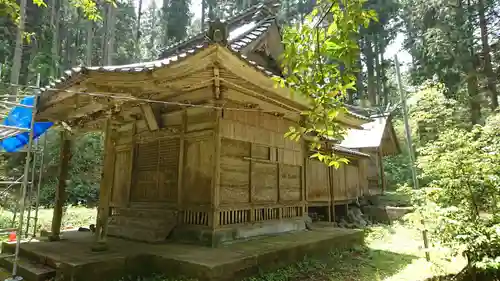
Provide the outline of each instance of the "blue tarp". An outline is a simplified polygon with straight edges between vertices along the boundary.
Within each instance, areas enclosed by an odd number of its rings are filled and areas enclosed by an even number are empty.
[[[32,113],[33,108],[23,107],[18,106],[13,109],[3,121],[3,125],[5,125],[23,128],[30,128],[31,125]],[[15,136],[5,139],[1,141],[1,145],[4,150],[8,152],[15,152],[23,147],[28,144],[29,140],[29,132],[24,132]],[[53,124],[52,122],[35,122],[34,127],[34,140],[46,132]],[[24,105],[33,106],[34,102],[34,96],[29,96],[22,99],[20,103]]]

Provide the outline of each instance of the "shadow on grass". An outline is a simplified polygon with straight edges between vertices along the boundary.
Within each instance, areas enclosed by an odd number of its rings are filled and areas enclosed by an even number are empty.
[[[396,274],[418,257],[410,255],[406,255],[382,250],[376,250],[365,247],[358,247],[354,249],[331,252],[328,257],[321,259],[316,259],[306,258],[301,262],[272,272],[262,273],[258,276],[245,279],[247,281],[328,281],[334,280],[345,281],[377,281]]]

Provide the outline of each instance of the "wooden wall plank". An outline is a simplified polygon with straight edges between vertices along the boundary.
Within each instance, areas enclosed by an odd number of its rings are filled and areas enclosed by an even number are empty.
[[[184,176],[184,187],[182,201],[188,204],[195,204],[211,203],[211,190],[213,175],[213,168],[212,170],[214,151],[214,143],[213,136],[202,136],[194,138],[187,137],[185,141],[185,149],[186,153],[183,178]]]
[[[278,180],[277,179],[277,165],[270,163],[266,163],[252,162],[252,186],[253,190],[252,197],[252,202],[277,202],[277,195],[276,193]]]
[[[284,164],[279,166],[281,169],[280,174],[281,178],[280,179],[280,199],[283,201],[301,201],[302,195],[302,191],[301,187],[302,185],[301,166],[295,165],[290,165]]]
[[[307,200],[311,202],[316,201],[322,201],[320,202],[330,201],[329,182],[328,170],[328,166],[321,162],[315,159],[308,159],[306,168],[307,172],[306,179],[307,179],[308,195]]]
[[[220,204],[226,204],[233,205],[239,203],[245,203],[249,202],[249,185],[250,161],[234,157],[222,156],[221,159],[221,176],[220,183],[221,189],[220,194],[221,200]]]
[[[114,176],[110,207],[122,207],[126,206],[129,202],[129,197],[132,180],[132,169],[133,157],[132,144],[128,149],[116,151],[115,155],[114,168]]]

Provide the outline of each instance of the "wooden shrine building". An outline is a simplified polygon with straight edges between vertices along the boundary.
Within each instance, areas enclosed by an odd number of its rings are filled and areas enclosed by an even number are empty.
[[[384,156],[395,155],[402,153],[399,144],[392,122],[392,115],[385,113],[385,114],[373,115],[371,117],[373,121],[363,124],[361,129],[349,129],[345,138],[340,145],[350,149],[355,149],[370,155],[370,158],[364,162],[365,167],[364,170],[367,183],[363,192],[366,195],[377,195],[387,189],[387,181],[385,177],[383,164],[382,160]]]
[[[252,7],[224,23],[214,22],[206,34],[201,34],[168,48],[160,60],[120,66],[74,68],[55,84],[43,91],[38,103],[38,120],[64,121],[73,130],[100,130],[105,132],[105,148],[98,211],[97,236],[101,242],[109,235],[142,241],[160,242],[170,238],[214,246],[223,242],[255,236],[305,229],[303,216],[310,207],[325,208],[329,220],[333,220],[335,204],[345,204],[363,195],[367,181],[363,163],[371,157],[366,153],[333,143],[324,143],[327,147],[349,158],[351,163],[336,171],[310,158],[305,141],[297,142],[284,138],[284,134],[289,128],[300,121],[302,111],[307,110],[309,104],[299,95],[292,95],[288,89],[276,88],[272,76],[282,75],[279,60],[283,47],[272,7],[261,5]],[[349,128],[361,129],[371,118],[348,111],[339,115],[336,121]]]

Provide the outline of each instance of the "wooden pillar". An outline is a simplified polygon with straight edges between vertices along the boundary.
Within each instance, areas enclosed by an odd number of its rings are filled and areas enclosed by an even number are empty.
[[[178,208],[180,211],[184,211],[183,208],[182,198],[183,186],[184,165],[185,147],[185,136],[187,128],[187,111],[188,110],[184,109],[182,115],[182,126],[180,134],[179,156],[178,163],[178,175],[177,198],[177,202]]]
[[[252,154],[253,148],[253,144],[254,143],[250,142],[250,149],[249,153],[250,160],[248,161],[249,163],[249,172],[248,176],[249,188],[249,202],[251,207],[250,208],[250,216],[249,220],[251,223],[255,221],[255,208],[253,202],[253,195],[254,193],[252,179],[252,167],[253,163],[252,159],[253,155]]]
[[[51,229],[51,234],[49,237],[49,241],[56,241],[60,240],[60,234],[64,204],[66,200],[66,186],[68,178],[69,170],[69,164],[71,157],[71,140],[68,135],[69,133],[64,130],[60,132],[60,162],[58,184],[56,188],[55,200],[55,204],[53,214]]]
[[[303,136],[300,139],[301,143],[302,153],[302,160],[301,179],[302,191],[301,195],[301,199],[303,206],[302,216],[308,214],[308,203],[307,205],[308,200],[308,196],[307,175],[307,166],[309,159],[309,146]],[[306,122],[306,116],[301,116],[300,121],[300,126],[305,126]]]
[[[378,154],[379,166],[380,170],[381,188],[382,189],[381,193],[382,195],[384,194],[386,189],[385,176],[384,168],[383,163],[382,149],[380,148],[379,147]]]
[[[222,108],[222,95],[220,85],[220,77],[219,68],[216,64],[213,69],[214,80],[213,97],[215,101],[215,106],[218,107],[214,110],[215,112],[215,122],[213,138],[214,140],[214,145],[213,168],[211,192],[212,197],[211,220],[211,225],[212,229],[218,228],[219,224],[219,217],[218,219],[219,212],[220,190],[220,163],[221,145],[220,124],[222,117],[223,112],[221,108]]]
[[[327,214],[328,220],[328,222],[332,222],[332,206],[333,202],[332,197],[332,180],[333,182],[331,171],[331,167],[328,166],[326,167],[327,171],[327,176],[328,192],[328,196],[329,200],[327,208],[328,216]]]
[[[103,165],[101,174],[101,178],[99,196],[99,202],[96,225],[95,236],[95,243],[92,247],[92,251],[103,251],[107,249],[107,245],[106,240],[108,228],[108,221],[110,210],[110,201],[114,172],[114,146],[112,136],[111,120],[109,117],[105,122],[104,130],[105,134],[105,143],[103,153]]]

